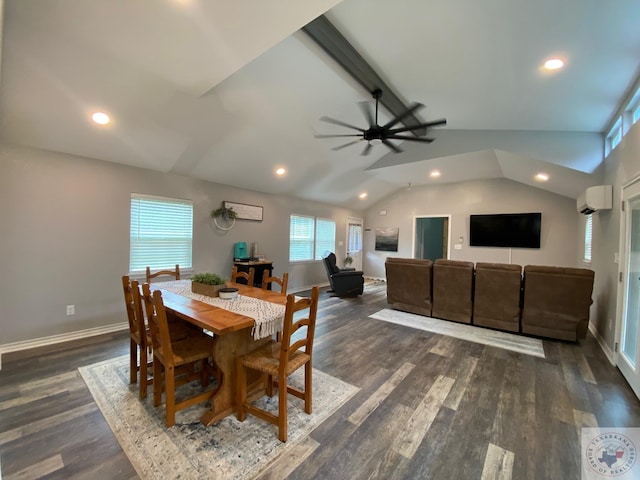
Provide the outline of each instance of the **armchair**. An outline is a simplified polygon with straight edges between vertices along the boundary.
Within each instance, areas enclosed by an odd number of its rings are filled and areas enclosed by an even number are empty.
[[[326,250],[323,255],[323,261],[328,277],[331,289],[337,296],[356,296],[363,293],[364,278],[362,271],[357,271],[353,268],[345,269],[341,269],[337,266],[335,254]]]

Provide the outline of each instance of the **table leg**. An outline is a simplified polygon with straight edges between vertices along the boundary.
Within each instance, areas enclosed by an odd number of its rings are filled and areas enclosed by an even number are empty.
[[[201,421],[204,425],[209,426],[236,411],[236,357],[249,352],[268,342],[268,338],[257,341],[253,339],[250,328],[245,329],[223,335],[215,335],[214,340],[214,347],[213,358],[220,371],[220,384],[215,395],[212,399],[210,409],[202,415]],[[254,394],[256,389],[256,381],[253,385]]]

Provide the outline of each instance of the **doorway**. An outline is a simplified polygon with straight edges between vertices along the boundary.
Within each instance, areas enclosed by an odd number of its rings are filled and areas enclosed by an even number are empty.
[[[436,260],[440,258],[449,259],[449,234],[450,216],[424,216],[422,217],[415,217],[414,232],[414,258]]]
[[[355,268],[358,271],[362,271],[362,259],[363,227],[363,220],[358,218],[347,217],[347,255],[351,257],[354,260],[350,266]]]

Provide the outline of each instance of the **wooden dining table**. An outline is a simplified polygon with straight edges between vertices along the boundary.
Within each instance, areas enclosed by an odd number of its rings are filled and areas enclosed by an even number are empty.
[[[235,412],[236,408],[236,358],[257,348],[270,340],[270,338],[255,340],[251,332],[255,322],[253,318],[237,313],[160,288],[168,317],[177,318],[214,333],[213,359],[219,370],[219,384],[213,394],[210,408],[201,417],[201,422],[208,426]],[[286,296],[281,293],[246,285],[232,284],[241,295],[282,305],[286,305]],[[249,378],[248,389],[254,398],[264,392],[266,384],[263,377]]]

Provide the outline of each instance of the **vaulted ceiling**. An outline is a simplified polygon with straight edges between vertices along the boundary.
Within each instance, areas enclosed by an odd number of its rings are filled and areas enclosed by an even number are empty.
[[[429,0],[318,0],[308,3],[294,0],[229,1],[182,0],[4,0],[0,141],[189,176],[263,192],[289,195],[361,210],[405,186],[504,177],[574,198],[587,186],[598,182],[603,149],[602,132],[640,71],[640,1],[603,2],[599,0]],[[397,155],[383,145],[375,145],[367,156],[361,156],[364,142],[334,151],[345,139],[317,139],[314,135],[354,133],[347,129],[320,121],[323,115],[365,128],[367,123],[357,103],[372,100],[369,93],[300,29],[323,13],[405,103],[420,102],[427,106],[416,114],[422,122],[446,117],[448,125],[428,131],[435,143],[396,143],[404,151]],[[566,59],[564,70],[543,72],[542,62],[553,55]],[[100,128],[89,120],[94,111],[108,112],[113,122]],[[547,172],[550,181],[540,184],[533,179],[537,172]],[[275,177],[274,171],[280,165],[288,170],[284,177]],[[442,172],[438,180],[428,177],[433,168]],[[392,117],[382,108],[380,124]],[[358,198],[361,192],[369,192],[365,201]]]

